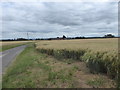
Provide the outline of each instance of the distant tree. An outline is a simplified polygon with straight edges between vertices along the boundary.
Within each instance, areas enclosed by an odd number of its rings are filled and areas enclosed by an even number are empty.
[[[22,38],[17,38],[17,41],[23,41],[28,39]]]
[[[86,37],[82,36],[84,37],[75,37],[75,39],[84,39]]]
[[[43,40],[45,39],[41,39],[39,40]]]
[[[75,39],[81,39],[81,37],[75,37]]]
[[[63,39],[67,38],[65,37],[67,36],[63,35]]]
[[[47,40],[52,40],[52,38],[48,38]]]
[[[115,37],[115,36],[111,34],[108,34],[103,37],[109,38],[111,38]]]
[[[86,37],[83,36],[82,38],[84,39]]]

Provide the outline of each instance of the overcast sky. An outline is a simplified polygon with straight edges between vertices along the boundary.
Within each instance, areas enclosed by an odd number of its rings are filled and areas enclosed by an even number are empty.
[[[0,12],[0,17],[2,17],[2,20],[1,19],[0,22],[2,21],[2,37],[0,37],[1,38],[21,38],[19,37],[27,38],[27,31],[28,33],[30,38],[43,38],[56,37],[60,37],[63,35],[65,35],[69,37],[84,36],[104,36],[104,35],[109,33],[113,34],[117,36],[118,34],[118,3],[116,2],[70,2],[72,3],[66,2],[25,2],[27,3],[19,2],[2,2],[0,5],[2,8],[2,15]]]

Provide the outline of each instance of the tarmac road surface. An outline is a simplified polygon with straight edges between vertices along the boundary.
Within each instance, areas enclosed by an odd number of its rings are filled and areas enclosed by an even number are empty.
[[[5,70],[15,58],[17,55],[18,55],[24,50],[27,45],[21,45],[23,46],[16,47],[2,52],[0,52],[0,70],[2,74]]]

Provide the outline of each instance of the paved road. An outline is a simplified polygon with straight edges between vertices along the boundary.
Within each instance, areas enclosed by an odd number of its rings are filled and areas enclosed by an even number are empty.
[[[23,46],[16,47],[5,51],[4,52],[0,52],[0,65],[2,68],[3,69],[0,68],[1,70],[0,71],[3,71],[1,73],[5,71],[6,68],[10,65],[11,61],[15,59],[16,56],[22,52],[27,45],[23,45]]]

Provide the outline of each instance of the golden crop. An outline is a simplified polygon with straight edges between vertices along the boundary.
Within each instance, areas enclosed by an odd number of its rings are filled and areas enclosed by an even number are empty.
[[[118,39],[116,38],[111,38],[109,39],[86,39],[72,40],[58,40],[44,41],[40,41],[36,42],[37,49],[38,48],[53,49],[65,49],[74,50],[83,49],[87,49],[95,51],[110,51],[110,52],[114,51],[118,51]]]
[[[120,72],[119,70],[120,62],[118,60],[118,39],[116,38],[111,38],[107,39],[88,39],[70,40],[60,40],[42,41],[37,41],[35,45],[37,50],[41,52],[42,53],[46,53],[46,54],[54,56],[56,58],[61,59],[66,58],[70,58],[72,59],[86,62],[86,63],[92,72],[102,73],[106,73],[109,76],[113,78],[117,78]]]

